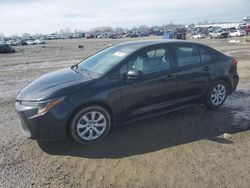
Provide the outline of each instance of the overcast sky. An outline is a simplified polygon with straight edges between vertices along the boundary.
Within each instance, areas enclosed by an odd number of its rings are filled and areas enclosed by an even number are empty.
[[[34,33],[50,33],[68,27],[72,29],[87,30],[96,27],[102,26],[123,27],[130,28],[144,24],[149,25],[149,26],[167,24],[171,22],[176,23],[187,24],[200,22],[206,20],[210,22],[215,21],[241,21],[244,16],[250,16],[250,0],[211,0],[207,1],[195,0],[0,0],[0,32],[6,35],[21,34],[25,32]]]

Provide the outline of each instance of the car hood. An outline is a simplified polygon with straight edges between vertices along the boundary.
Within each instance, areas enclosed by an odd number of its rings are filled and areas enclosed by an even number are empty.
[[[91,78],[86,77],[76,72],[70,68],[65,68],[67,69],[64,69],[47,74],[44,75],[32,82],[23,89],[19,94],[17,98],[17,100],[37,101],[46,99],[53,94],[63,89],[85,82],[89,80],[91,80]]]

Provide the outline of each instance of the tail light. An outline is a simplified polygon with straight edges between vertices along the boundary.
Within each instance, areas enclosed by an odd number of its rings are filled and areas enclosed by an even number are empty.
[[[232,64],[237,65],[238,63],[239,62],[235,59],[233,59]]]

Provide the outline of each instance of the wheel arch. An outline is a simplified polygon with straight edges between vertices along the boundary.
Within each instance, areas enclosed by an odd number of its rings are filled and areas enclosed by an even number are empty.
[[[214,82],[219,81],[223,81],[228,84],[228,88],[229,86],[228,90],[229,88],[228,94],[231,94],[232,90],[232,83],[231,83],[229,78],[223,76],[219,76],[221,77],[218,77],[212,81],[210,85],[212,85]]]

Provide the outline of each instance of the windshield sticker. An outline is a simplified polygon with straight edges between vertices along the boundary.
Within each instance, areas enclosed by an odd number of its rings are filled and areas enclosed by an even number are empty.
[[[121,52],[117,51],[119,52],[115,52],[113,55],[121,57],[125,57],[123,56],[128,55],[126,53],[122,52]]]

